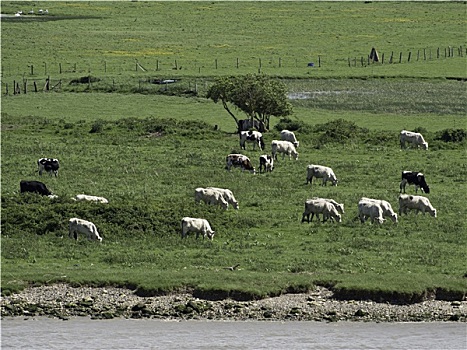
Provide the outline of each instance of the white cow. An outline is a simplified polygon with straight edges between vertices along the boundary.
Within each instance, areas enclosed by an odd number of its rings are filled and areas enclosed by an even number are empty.
[[[365,222],[367,217],[370,217],[371,221],[371,223],[375,223],[375,219],[379,224],[382,224],[385,220],[383,217],[383,210],[379,204],[374,202],[361,200],[358,203],[358,209],[360,221],[363,223]]]
[[[201,200],[202,201],[207,204],[216,206],[217,205],[221,206],[224,210],[228,208],[228,204],[224,199],[223,194],[215,190],[207,188],[202,188],[200,187],[195,189],[195,202],[199,204]]]
[[[235,198],[231,190],[223,188],[212,187],[208,187],[208,189],[211,189],[220,193],[225,201],[229,204],[231,204],[234,208],[238,210],[239,209],[239,205],[237,200]]]
[[[240,137],[240,147],[244,150],[246,149],[245,144],[246,142],[253,143],[253,149],[255,150],[258,145],[259,149],[264,150],[265,146],[262,133],[258,131],[241,131],[239,135]]]
[[[205,219],[198,218],[184,217],[181,221],[181,226],[182,230],[181,237],[185,239],[189,232],[196,232],[196,238],[197,240],[200,234],[204,235],[203,236],[203,240],[206,236],[211,240],[212,240],[216,232],[212,230],[209,222]]]
[[[413,195],[399,194],[399,215],[403,214],[401,213],[407,214],[407,209],[416,210],[416,215],[420,210],[424,215],[427,211],[432,217],[437,217],[437,211],[431,204],[428,198],[421,196]]]
[[[398,217],[396,213],[394,212],[390,203],[384,200],[372,199],[373,198],[362,197],[359,201],[363,201],[372,202],[378,204],[382,209],[383,213],[383,217],[389,217],[395,223],[399,222],[398,221]]]
[[[405,143],[408,142],[412,144],[417,147],[417,148],[421,146],[424,150],[428,150],[428,144],[425,140],[422,134],[405,130],[400,131],[400,143],[401,149],[405,147]]]
[[[232,167],[237,167],[241,168],[242,171],[247,170],[254,174],[256,173],[255,169],[250,160],[247,156],[240,154],[229,154],[226,158],[226,166],[225,168],[230,171]]]
[[[302,216],[302,222],[304,222],[306,217],[307,222],[311,222],[315,214],[319,220],[318,214],[323,214],[323,223],[330,217],[336,221],[341,223],[341,216],[338,212],[335,206],[330,202],[323,199],[310,199],[305,202],[305,209]],[[309,218],[311,213],[311,219]]]
[[[101,243],[102,239],[99,234],[96,227],[92,222],[77,218],[71,218],[69,221],[69,237],[78,240],[78,233],[84,233],[89,240],[97,240]]]
[[[297,149],[299,146],[299,141],[297,140],[295,135],[294,132],[287,130],[282,130],[280,134],[281,141],[282,140],[292,142]]]
[[[72,200],[79,201],[86,201],[98,203],[107,204],[109,203],[107,199],[103,197],[95,196],[91,195],[79,194],[72,198]]]
[[[273,140],[271,144],[272,148],[272,155],[275,160],[277,160],[277,153],[282,153],[282,159],[284,159],[286,154],[287,154],[290,160],[292,155],[296,161],[297,160],[299,154],[296,150],[294,144],[288,141],[274,140]]]
[[[326,186],[327,181],[330,180],[334,186],[337,186],[338,181],[336,175],[335,175],[333,170],[329,167],[324,166],[320,165],[315,165],[311,164],[307,166],[307,183],[309,182],[311,185],[313,177],[320,178],[322,178],[322,186]]]
[[[338,213],[343,214],[345,213],[344,208],[344,204],[339,203],[332,199],[327,198],[313,197],[312,200],[319,200],[326,201],[330,203],[334,206]],[[319,214],[316,214],[316,215],[319,221]],[[322,219],[328,219],[328,217],[326,217]]]

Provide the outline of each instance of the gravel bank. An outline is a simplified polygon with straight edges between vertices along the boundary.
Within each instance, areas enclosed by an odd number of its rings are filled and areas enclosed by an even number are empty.
[[[115,288],[71,287],[64,284],[57,284],[52,286],[31,287],[20,293],[1,298],[1,317],[18,316],[26,317],[49,316],[64,319],[74,316],[84,316],[96,319],[109,319],[119,317],[130,318],[185,319],[231,320],[260,320],[283,321],[289,320],[328,321],[367,321],[390,322],[451,321],[467,322],[467,301],[443,301],[433,300],[407,305],[395,305],[370,301],[343,301],[333,300],[333,292],[321,286],[308,293],[296,294],[286,294],[276,297],[252,301],[236,301],[229,299],[218,301],[209,301],[196,298],[187,292],[170,295],[153,297],[138,297],[129,289]]]

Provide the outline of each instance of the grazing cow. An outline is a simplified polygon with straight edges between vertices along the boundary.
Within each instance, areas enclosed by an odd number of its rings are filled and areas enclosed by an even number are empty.
[[[223,194],[218,191],[211,189],[205,188],[201,188],[201,187],[195,189],[195,202],[199,204],[201,200],[202,201],[207,204],[216,206],[217,205],[221,206],[224,210],[228,208],[228,204],[224,199]]]
[[[51,191],[47,189],[46,185],[44,183],[37,181],[29,181],[23,180],[21,181],[20,182],[20,191],[21,193],[28,192],[37,193],[41,195],[46,196],[52,195]]]
[[[274,160],[272,156],[268,155],[261,155],[259,159],[259,163],[260,163],[259,167],[259,171],[261,174],[262,170],[265,172],[272,172],[272,171],[274,168]]]
[[[272,155],[275,160],[277,160],[277,153],[282,153],[282,159],[284,159],[286,154],[288,155],[288,156],[290,160],[292,155],[296,161],[298,158],[299,153],[296,150],[294,144],[288,141],[277,140],[273,140],[271,144],[272,148]]]
[[[254,174],[256,173],[255,169],[252,164],[250,160],[247,156],[240,154],[229,154],[226,158],[226,166],[225,168],[230,171],[232,167],[240,167],[242,171],[247,170]]]
[[[313,197],[312,200],[320,200],[325,201],[330,203],[334,206],[338,213],[343,214],[345,213],[344,208],[344,204],[341,204],[332,199],[316,197]],[[319,214],[316,214],[316,215],[319,221]],[[327,221],[328,217],[327,217],[323,219],[326,219]],[[332,221],[332,218],[331,219]]]
[[[437,211],[431,204],[428,198],[422,196],[399,194],[399,215],[403,214],[401,213],[407,214],[407,209],[416,210],[416,215],[420,210],[424,215],[427,211],[432,217],[437,217]]]
[[[109,203],[107,199],[103,197],[88,195],[83,194],[79,194],[72,198],[72,200],[79,201],[86,201],[100,203],[104,204],[108,204]]]
[[[196,238],[197,240],[201,232],[203,236],[203,240],[207,236],[211,241],[216,233],[212,230],[210,225],[208,221],[204,219],[187,217],[183,217],[181,221],[181,226],[182,230],[181,237],[185,239],[189,232],[196,232]]]
[[[383,217],[383,210],[379,204],[374,202],[362,200],[361,199],[358,203],[358,209],[360,221],[363,223],[365,222],[367,217],[370,217],[371,221],[371,223],[375,223],[375,219],[379,224],[382,224],[385,220]]]
[[[239,133],[242,131],[247,131],[253,128],[257,129],[260,132],[266,132],[266,129],[264,123],[257,120],[245,119],[241,119],[243,120],[238,120],[237,124]]]
[[[231,190],[222,188],[212,187],[208,187],[208,189],[211,189],[216,191],[222,194],[223,198],[227,203],[231,204],[234,208],[238,210],[239,209],[239,205],[237,200],[235,198]]]
[[[323,223],[329,218],[331,218],[338,222],[341,222],[341,216],[338,212],[335,206],[330,202],[323,199],[310,199],[305,202],[305,208],[304,212],[302,216],[302,224],[305,220],[305,216],[308,223],[313,220],[313,216],[316,215],[319,221],[318,214],[323,214]],[[309,218],[311,213],[311,219]]]
[[[294,132],[287,130],[282,130],[280,134],[281,141],[282,140],[292,142],[297,149],[299,146],[299,141],[297,141],[296,137],[294,133]]]
[[[253,149],[255,150],[257,145],[261,150],[264,150],[265,146],[263,138],[262,133],[257,131],[241,131],[239,135],[240,137],[240,147],[245,150],[245,143],[248,142],[253,143]]]
[[[58,159],[50,158],[40,158],[37,162],[39,175],[41,175],[44,170],[50,174],[48,175],[50,175],[54,174],[57,178],[58,175],[59,163]]]
[[[424,174],[420,172],[408,171],[403,171],[402,173],[400,187],[400,193],[405,193],[405,190],[406,184],[411,184],[415,185],[415,190],[417,194],[418,188],[420,188],[424,192],[428,194],[430,193],[430,189],[427,183],[426,182]]]
[[[405,130],[400,131],[400,143],[401,149],[406,147],[405,146],[406,142],[408,142],[417,147],[417,148],[421,146],[422,149],[427,150],[428,148],[428,144],[423,137],[422,134]]]
[[[330,180],[331,181],[333,186],[337,186],[338,181],[336,176],[331,168],[326,166],[316,165],[311,164],[307,166],[307,183],[313,184],[312,183],[312,181],[313,177],[320,178],[322,178],[322,186],[326,186],[327,181]]]
[[[372,199],[373,198],[362,197],[359,201],[363,201],[372,202],[378,204],[382,209],[383,213],[383,217],[389,217],[394,223],[398,223],[398,218],[396,213],[394,212],[390,203],[384,200]]]
[[[78,233],[84,233],[89,240],[97,240],[101,243],[102,239],[99,234],[96,227],[92,222],[77,218],[71,218],[69,221],[69,237],[78,240]]]

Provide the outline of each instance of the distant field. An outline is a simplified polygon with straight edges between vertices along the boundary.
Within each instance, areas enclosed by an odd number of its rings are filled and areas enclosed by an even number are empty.
[[[190,77],[261,72],[280,76],[317,77],[393,76],[400,77],[466,77],[465,3],[461,2],[256,2],[141,2],[56,1],[14,2],[2,1],[2,13],[14,14],[18,10],[25,12],[48,8],[49,15],[2,18],[2,75],[11,84],[10,78],[76,77],[89,73],[96,76],[122,77],[154,75],[159,76]],[[377,49],[382,59],[384,54],[385,64],[373,64],[367,67],[361,67],[361,57],[365,62],[373,46]],[[395,64],[388,64],[392,52]],[[453,58],[447,51],[449,47],[453,47]],[[137,68],[137,61],[147,72]],[[353,59],[357,59],[357,67],[353,67]],[[403,64],[398,64],[401,52]],[[315,68],[307,67],[313,61]],[[412,56],[408,64],[409,51]]]

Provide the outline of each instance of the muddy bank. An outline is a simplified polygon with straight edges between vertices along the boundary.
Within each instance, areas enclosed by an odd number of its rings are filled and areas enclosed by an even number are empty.
[[[467,321],[467,301],[428,300],[423,302],[404,305],[358,300],[337,300],[329,289],[321,287],[306,293],[288,294],[260,300],[246,301],[237,301],[232,299],[216,300],[201,299],[190,293],[179,293],[170,295],[146,297],[138,296],[130,289],[116,288],[71,287],[63,284],[49,286],[31,287],[18,294],[2,297],[1,304],[1,317],[18,316],[25,317],[44,316],[57,317],[63,319],[75,316],[84,316],[96,319],[133,318],[179,319],[240,320],[260,320],[283,321],[289,320],[326,321],[375,321],[380,322]]]

